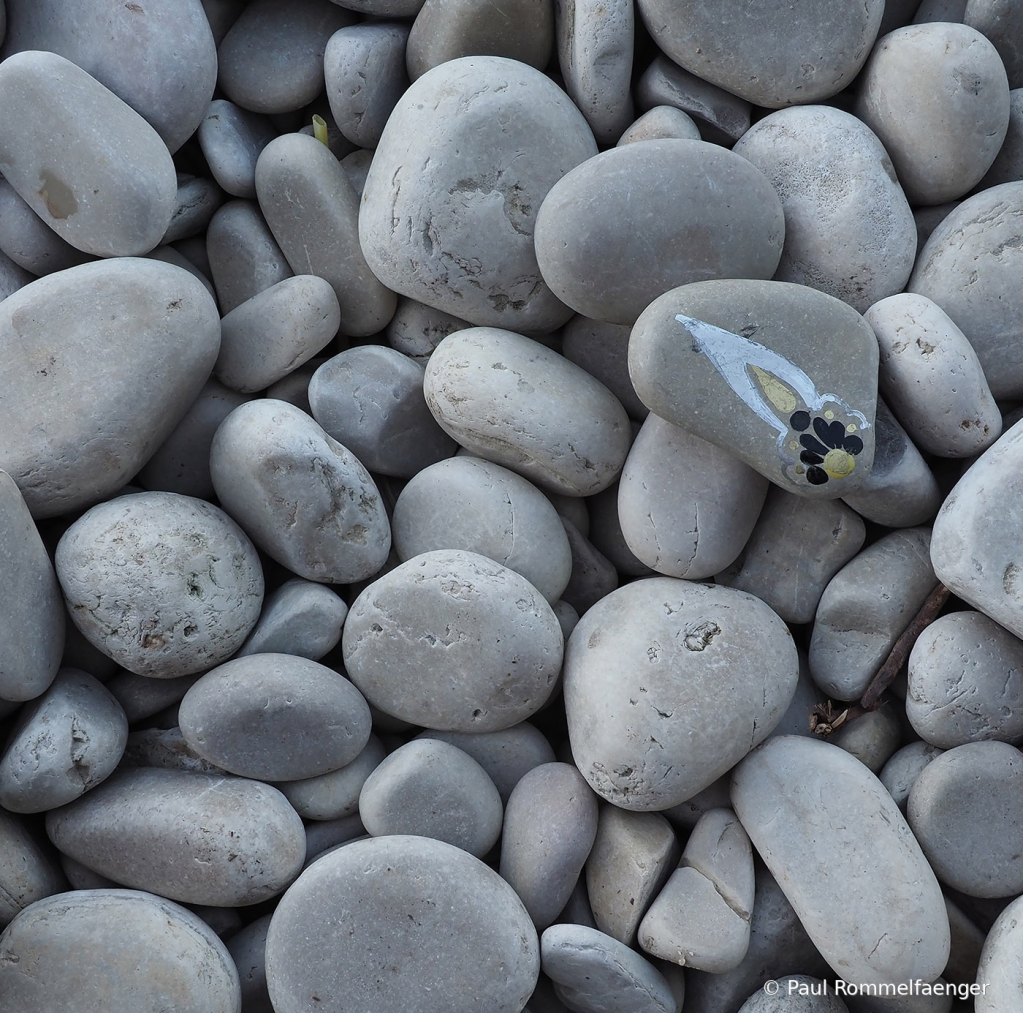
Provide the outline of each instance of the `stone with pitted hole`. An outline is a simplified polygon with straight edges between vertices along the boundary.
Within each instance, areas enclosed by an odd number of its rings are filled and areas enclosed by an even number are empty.
[[[404,93],[386,124],[367,179],[360,212],[359,233],[367,261],[378,278],[392,290],[479,325],[545,333],[562,325],[572,314],[547,288],[539,271],[533,241],[534,222],[542,200],[558,178],[598,151],[589,126],[566,94],[540,72],[519,62],[490,55],[452,60],[427,72]]]
[[[11,812],[34,813],[58,807],[72,801],[100,783],[113,772],[121,758],[127,741],[128,721],[118,702],[100,682],[86,672],[64,667],[44,695],[24,707],[0,760],[0,805]]]
[[[56,571],[74,622],[89,642],[130,671],[155,678],[170,678],[202,671],[230,658],[254,626],[262,603],[264,582],[256,549],[238,526],[220,509],[201,500],[163,492],[146,492],[118,497],[91,509],[66,530],[56,549]]]
[[[214,931],[200,917],[178,904],[151,893],[119,889],[100,889],[61,893],[42,900],[20,915],[0,937],[0,988],[10,1009],[25,1013],[52,1013],[79,1008],[85,995],[106,1013],[133,1013],[141,1009],[212,1013],[241,1013],[239,974],[229,953]]]
[[[440,841],[401,835],[356,841],[313,863],[278,904],[266,940],[266,970],[270,996],[276,1013],[338,1013],[350,1009],[385,1009],[393,1013],[449,1013],[453,1010],[486,1010],[490,1013],[519,1013],[533,990],[540,969],[537,936],[521,901],[496,873],[466,852]],[[343,920],[336,917],[339,911],[350,912]]]
[[[704,789],[767,737],[787,709],[798,680],[798,657],[790,633],[780,617],[756,597],[733,589],[663,577],[635,581],[606,596],[584,615],[568,640],[563,677],[568,729],[575,761],[597,794],[623,808],[638,811],[667,809]],[[751,642],[759,645],[754,658],[748,650]]]
[[[61,851],[88,868],[136,890],[147,890],[184,903],[232,906],[252,905],[281,893],[298,874],[305,856],[305,836],[301,819],[279,791],[259,781],[154,768],[124,768],[78,800],[47,814],[46,829],[51,841]]]
[[[62,239],[83,252],[105,257],[139,256],[156,247],[170,224],[178,193],[174,163],[161,137],[142,117],[87,72],[65,58],[49,52],[22,52],[4,59],[0,75],[0,172],[28,204]]]
[[[352,583],[369,577],[381,568],[390,548],[390,526],[374,480],[355,455],[328,435],[305,413],[286,402],[263,398],[240,406],[222,423],[213,440],[210,459],[213,484],[221,503],[263,550],[300,577],[325,583]]]
[[[169,435],[203,388],[219,350],[220,330],[216,304],[203,285],[183,269],[155,261],[125,257],[86,264],[39,279],[5,299],[0,307],[0,354],[4,362],[0,393],[5,408],[0,423],[0,467],[15,479],[34,517],[48,517],[86,507],[121,488]]]

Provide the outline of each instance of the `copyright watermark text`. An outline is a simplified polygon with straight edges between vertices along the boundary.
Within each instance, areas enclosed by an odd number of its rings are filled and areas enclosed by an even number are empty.
[[[873,983],[857,984],[842,980],[809,982],[797,980],[778,981],[771,978],[762,986],[765,993],[772,996],[784,993],[789,995],[808,996],[822,995],[888,997],[915,996],[950,996],[965,1000],[972,996],[985,995],[987,984],[950,983],[945,981],[927,982],[917,979],[901,983]]]

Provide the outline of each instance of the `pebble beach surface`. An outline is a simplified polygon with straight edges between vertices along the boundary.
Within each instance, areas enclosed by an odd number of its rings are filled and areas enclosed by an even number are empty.
[[[527,1013],[1023,1013],[1023,5],[1017,0],[492,0],[0,0],[0,1013]]]

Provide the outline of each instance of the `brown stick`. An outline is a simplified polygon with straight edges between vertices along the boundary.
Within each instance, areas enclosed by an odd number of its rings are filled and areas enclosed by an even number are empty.
[[[906,628],[896,641],[888,657],[867,688],[860,702],[862,707],[867,710],[875,709],[882,694],[893,682],[907,659],[913,646],[921,633],[933,622],[950,595],[949,589],[939,582]]]

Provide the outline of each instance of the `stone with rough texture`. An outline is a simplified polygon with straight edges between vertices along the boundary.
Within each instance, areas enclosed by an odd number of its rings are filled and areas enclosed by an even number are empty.
[[[571,576],[572,560],[568,537],[553,505],[528,480],[491,462],[471,457],[453,457],[420,471],[401,491],[393,509],[392,526],[395,552],[402,561],[435,549],[464,549],[484,555],[522,575],[552,604],[560,598]]]
[[[213,484],[221,503],[262,549],[298,576],[325,583],[350,583],[370,577],[382,567],[390,547],[390,530],[385,510],[372,476],[350,451],[326,434],[307,414],[284,401],[261,399],[239,406],[221,425],[212,442],[210,462]]]
[[[0,529],[5,533],[0,542],[0,642],[4,645],[0,657],[0,700],[20,701],[33,699],[45,691],[57,674],[64,648],[66,616],[60,590],[49,555],[18,487],[10,476],[0,470]]]
[[[1018,243],[1023,221],[1023,181],[1001,184],[967,199],[954,208],[933,231],[921,250],[906,290],[930,298],[952,319],[976,352],[993,396],[997,399],[1023,396],[1023,365],[1016,351],[1023,338],[1023,289],[1018,283],[1023,264],[1023,247]]]
[[[64,878],[20,819],[0,810],[0,927],[4,927],[23,910],[46,897],[59,892],[65,888]]]
[[[851,982],[902,982],[914,978],[932,982],[944,968],[949,952],[949,928],[941,889],[904,817],[882,784],[860,762],[838,747],[803,737],[783,736],[771,739],[741,763],[733,775],[731,802],[755,847],[783,889],[809,935],[837,974]]]
[[[944,751],[921,740],[917,740],[896,751],[887,761],[878,776],[901,810],[905,812],[906,804],[913,785],[922,770]]]
[[[814,681],[829,697],[843,701],[859,699],[888,656],[897,639],[938,584],[929,557],[930,533],[927,529],[917,528],[890,533],[859,553],[834,576],[824,590],[817,609],[809,649],[809,662]]]
[[[996,441],[1002,430],[1001,417],[976,352],[960,329],[938,305],[920,294],[902,293],[873,304],[864,315],[880,342],[879,391],[892,406],[915,443],[926,453],[955,458],[975,456]]]
[[[157,246],[171,221],[178,192],[172,157],[157,132],[134,110],[77,65],[51,52],[22,52],[3,60],[0,80],[0,171],[23,199],[62,238],[81,251],[103,257],[140,256]]]
[[[477,761],[455,746],[437,739],[417,738],[393,751],[376,767],[365,781],[359,794],[358,811],[367,831],[373,836],[412,835],[443,841],[482,859],[500,839],[503,815],[501,799],[492,781]]]
[[[566,95],[543,74],[523,64],[498,57],[481,56],[453,60],[424,74],[400,99],[385,128],[366,182],[359,219],[359,233],[365,258],[378,278],[394,291],[479,325],[545,332],[564,324],[571,315],[543,283],[532,240],[536,215],[547,192],[570,169],[596,154],[596,143],[582,115]]]
[[[569,734],[576,763],[597,794],[623,808],[638,811],[666,809],[689,798],[718,778],[771,732],[789,705],[797,683],[798,659],[788,628],[765,603],[740,591],[663,577],[639,580],[617,590],[592,607],[573,631],[567,646],[563,677]],[[755,658],[748,650],[749,643],[757,643]]]
[[[962,196],[986,175],[1004,140],[1009,122],[1009,85],[1003,64],[994,46],[976,29],[948,22],[908,26],[892,32],[879,42],[865,66],[855,112],[879,137],[891,158],[907,198],[914,204],[939,204]]]
[[[812,621],[824,590],[836,573],[858,553],[865,541],[865,525],[855,512],[838,501],[812,501],[775,488],[769,491],[762,511],[744,548],[733,564],[715,576],[717,583],[756,595],[789,623],[807,623]]]
[[[93,788],[111,774],[121,758],[127,741],[128,723],[123,710],[108,690],[92,676],[76,669],[63,668],[46,693],[22,709],[16,726],[6,744],[0,763],[0,804],[9,811],[23,813],[40,812],[66,804]]]
[[[653,299],[680,285],[722,278],[770,279],[775,273],[786,235],[782,204],[767,177],[745,158],[707,142],[665,139],[610,149],[580,164],[556,183],[545,196],[537,216],[534,239],[539,266],[544,279],[558,298],[586,317],[631,325]],[[907,250],[910,259],[916,243],[907,206]],[[615,258],[605,256],[613,246]],[[912,264],[906,261],[906,278]]]
[[[519,894],[539,933],[555,921],[568,902],[593,845],[597,829],[597,799],[574,766],[563,763],[550,763],[536,767],[522,777],[511,794],[506,807],[501,847],[500,874]]]
[[[629,340],[629,370],[637,393],[653,413],[732,453],[788,492],[818,499],[832,499],[854,492],[869,477],[874,453],[874,419],[877,396],[878,343],[867,322],[846,303],[817,290],[785,282],[742,279],[697,282],[672,290],[654,300],[639,316]]]
[[[15,480],[35,517],[48,517],[86,506],[121,488],[170,434],[207,380],[219,347],[219,317],[215,303],[201,283],[180,268],[142,259],[120,258],[80,266],[43,278],[19,290],[0,304],[0,354],[4,361],[0,397],[5,407],[0,423],[0,467]]]
[[[73,620],[89,642],[130,671],[157,679],[194,674],[228,659],[242,643],[257,620],[264,592],[263,577],[255,547],[226,513],[205,501],[164,492],[147,492],[119,497],[92,508],[69,528],[56,547],[56,571]]]
[[[945,500],[934,522],[931,545],[931,558],[936,575],[953,593],[1019,637],[1023,638],[1023,553],[1019,535],[1023,522],[1023,423],[1017,423],[1005,433],[966,473]]]
[[[312,415],[328,434],[348,448],[374,474],[411,478],[425,468],[453,455],[457,445],[437,424],[430,412],[423,394],[424,367],[409,357],[389,347],[378,345],[361,345],[347,350],[329,359],[318,368],[309,383],[308,392]]]
[[[269,653],[293,655],[318,661],[337,645],[348,609],[346,604],[335,592],[321,584],[293,577],[266,597],[259,620],[235,657]]]
[[[386,752],[379,739],[370,734],[369,740],[361,752],[342,768],[319,776],[295,781],[279,782],[275,785],[284,795],[303,819],[324,821],[340,819],[358,813],[360,793],[368,777],[385,758]]]
[[[229,952],[213,930],[199,916],[175,903],[149,893],[117,889],[102,889],[61,893],[38,902],[11,924],[0,939],[0,991],[8,1008],[23,1013],[62,1013],[80,1008],[84,1000],[109,1013],[135,1013],[140,1010],[173,1010],[177,1013],[242,1013],[239,975]]]
[[[851,114],[826,106],[802,106],[775,112],[761,120],[740,139],[733,150],[761,170],[781,197],[785,220],[785,245],[775,279],[807,285],[843,300],[861,312],[877,300],[901,291],[910,277],[916,252],[917,234],[914,218],[887,153],[875,134]]]
[[[984,741],[964,744],[943,752],[921,771],[911,789],[907,805],[907,818],[936,875],[946,884],[972,897],[1013,897],[1023,892],[1023,859],[1017,845],[1019,813],[1023,802],[1023,753],[1006,742]]]
[[[179,707],[179,723],[186,742],[199,756],[229,772],[263,781],[292,780],[314,777],[336,770],[353,761],[367,744],[371,727],[370,709],[358,691],[342,675],[311,660],[283,654],[255,654],[229,661],[206,673],[186,693]]]
[[[425,365],[440,341],[449,334],[471,326],[468,322],[411,299],[399,297],[396,312],[385,329],[388,345]]]
[[[283,113],[299,109],[317,97],[324,85],[323,57],[327,42],[336,31],[355,23],[356,19],[351,13],[323,0],[254,0],[240,14],[218,47],[219,72],[218,84],[228,98],[243,108],[259,113]]]
[[[314,138],[301,134],[285,134],[267,144],[256,163],[255,182],[260,208],[276,240],[294,272],[319,276],[332,285],[341,309],[341,334],[360,337],[380,332],[394,313],[397,297],[376,278],[360,246],[358,233],[359,199],[340,164],[327,147]]]
[[[59,0],[6,0],[7,30],[2,53],[3,58],[24,50],[42,50],[56,53],[82,68],[131,107],[154,128],[173,153],[195,132],[213,95],[217,74],[217,53],[206,15],[199,0],[151,0],[147,3],[130,5],[120,0],[90,0],[70,5]]]
[[[58,849],[90,869],[133,889],[148,890],[179,902],[241,907],[263,901],[282,892],[297,874],[305,857],[305,838],[301,820],[279,791],[258,781],[150,768],[120,770],[77,801],[47,814],[47,834]]]
[[[255,180],[255,166],[262,149],[277,135],[272,123],[265,117],[236,105],[225,99],[215,99],[210,105],[197,133],[198,140],[210,170],[217,182],[227,193],[240,198],[252,198],[256,197]]]
[[[477,859],[445,843],[406,835],[355,841],[312,864],[279,903],[271,922],[266,945],[266,975],[275,1013],[338,1013],[350,1009],[386,1009],[392,1013],[450,1013],[455,1010],[519,1013],[535,986],[540,966],[537,935],[521,902],[501,878]]]
[[[347,673],[373,706],[393,716],[424,727],[461,732],[495,731],[510,727],[535,713],[552,693],[562,663],[563,643],[559,624],[547,601],[519,574],[476,553],[459,550],[437,550],[418,555],[371,583],[353,603],[342,635],[342,652]]]
[[[510,331],[481,327],[458,331],[444,339],[429,360],[423,385],[428,406],[443,429],[461,445],[472,452],[518,472],[548,490],[570,496],[588,496],[610,486],[620,471],[632,439],[627,413],[615,397],[589,373],[537,342]]]
[[[876,37],[885,6],[883,0],[822,0],[815,6],[813,18],[806,18],[795,5],[753,5],[737,0],[726,0],[711,7],[695,0],[638,0],[639,13],[655,42],[671,59],[692,73],[755,104],[771,108],[818,101],[836,94],[851,82],[865,62]]]
[[[618,512],[625,543],[644,563],[666,576],[702,581],[732,565],[751,535],[768,491],[768,480],[723,450],[652,414],[648,416],[628,453],[618,490]]]

